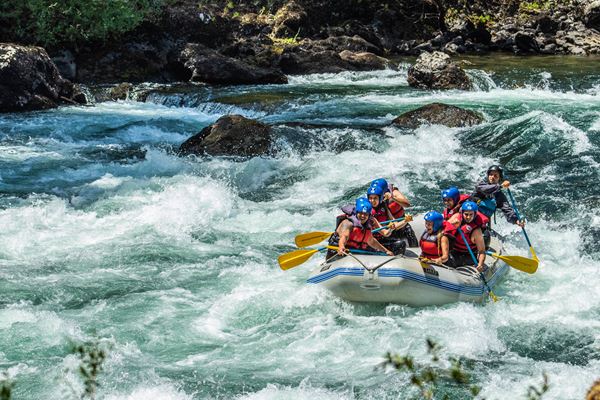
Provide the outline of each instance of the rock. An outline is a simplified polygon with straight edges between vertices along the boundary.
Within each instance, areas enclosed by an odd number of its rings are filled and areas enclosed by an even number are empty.
[[[309,49],[324,50],[331,50],[339,52],[346,50],[354,52],[367,52],[375,54],[379,56],[383,55],[382,49],[369,42],[363,38],[357,35],[351,36],[344,36],[331,36],[323,40],[303,41],[302,45]]]
[[[410,86],[419,88],[432,89],[462,89],[469,90],[472,86],[471,81],[463,70],[455,63],[451,61],[449,55],[437,51],[433,53],[422,53],[418,58],[415,64],[408,69],[408,82]]]
[[[584,7],[583,14],[583,20],[586,26],[589,28],[595,29],[600,31],[600,0],[592,0]]]
[[[241,156],[250,157],[264,154],[269,150],[271,143],[271,127],[254,120],[248,119],[240,115],[227,115],[220,118],[213,124],[203,129],[197,134],[188,139],[180,147],[178,152],[182,155],[186,155],[191,154],[202,155],[206,154],[220,156]]]
[[[287,83],[287,79],[280,70],[255,67],[244,63],[236,59],[222,55],[211,49],[200,44],[188,43],[180,54],[178,61],[191,72],[191,81],[215,84],[264,84],[273,83],[278,84]]]
[[[128,97],[131,90],[133,86],[131,83],[122,83],[110,89],[110,98],[113,100],[126,100]]]
[[[26,111],[53,108],[61,104],[71,104],[76,103],[75,98],[80,101],[82,96],[78,96],[79,90],[72,83],[62,77],[45,50],[41,47],[23,46],[12,44],[0,43],[0,112]]]
[[[276,37],[296,37],[303,30],[307,31],[307,23],[308,17],[306,12],[302,7],[292,0],[287,3],[277,11],[274,18],[273,35]]]
[[[542,13],[535,18],[535,25],[538,30],[544,33],[554,34],[558,30],[559,22],[553,19],[550,15],[546,13]]]
[[[384,69],[389,65],[389,60],[378,56],[372,53],[366,52],[359,52],[359,53],[348,51],[350,50],[345,50],[341,52],[340,51],[339,55],[341,59],[348,62],[354,66],[361,70],[379,70]]]
[[[522,32],[517,32],[514,37],[514,42],[518,49],[524,52],[538,52],[539,50],[538,43],[532,35]]]
[[[285,74],[301,74],[324,73],[335,73],[347,70],[355,70],[352,64],[346,61],[342,60],[338,53],[330,50],[324,51],[310,51],[303,49],[292,48],[294,49],[285,49],[280,58],[279,66]]]
[[[484,118],[479,113],[454,106],[440,103],[433,103],[405,113],[394,119],[392,123],[399,126],[411,129],[415,129],[424,124],[435,124],[444,125],[450,127],[462,127],[475,125],[483,122]]]

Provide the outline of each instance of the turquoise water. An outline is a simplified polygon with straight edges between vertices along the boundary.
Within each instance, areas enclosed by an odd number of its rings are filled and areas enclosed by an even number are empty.
[[[402,399],[414,393],[404,374],[375,369],[387,351],[413,354],[419,362],[428,363],[424,338],[431,337],[443,346],[443,355],[461,357],[473,367],[473,379],[487,399],[523,399],[529,385],[540,384],[545,371],[552,387],[544,399],[581,399],[592,382],[600,376],[600,297],[598,293],[600,267],[600,192],[597,187],[600,158],[600,75],[595,58],[470,58],[466,68],[477,84],[475,92],[418,91],[407,87],[405,62],[398,71],[328,74],[294,77],[285,86],[195,88],[150,94],[146,103],[123,101],[33,113],[0,115],[0,370],[7,370],[16,382],[14,399],[66,398],[76,381],[70,343],[98,338],[112,346],[100,380],[99,399]],[[384,175],[412,200],[415,213],[441,207],[439,190],[453,183],[467,191],[493,161],[505,164],[521,211],[529,218],[528,232],[542,263],[534,276],[513,271],[495,290],[501,302],[483,305],[461,304],[417,309],[398,305],[360,305],[339,300],[319,287],[304,284],[310,270],[320,262],[317,258],[284,273],[276,264],[277,255],[291,250],[296,233],[332,229],[337,207],[362,194],[369,180]],[[179,158],[172,153],[182,141],[226,113],[237,113],[275,125],[273,156],[243,160],[219,157]],[[388,126],[398,114],[436,100],[481,111],[487,123],[467,129],[425,126],[413,131]],[[507,236],[507,253],[526,256],[528,249],[518,228],[499,220],[498,229]],[[441,386],[454,398],[461,398],[463,392],[447,382]]]

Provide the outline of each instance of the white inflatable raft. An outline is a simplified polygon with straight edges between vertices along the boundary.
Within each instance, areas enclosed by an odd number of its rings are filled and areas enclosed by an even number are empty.
[[[459,301],[481,302],[488,297],[488,292],[478,272],[471,266],[460,267],[456,269],[437,265],[423,264],[416,259],[420,252],[420,248],[408,248],[404,256],[354,255],[321,264],[312,273],[306,282],[323,286],[342,299],[358,302],[396,303],[414,306],[442,305]],[[488,255],[485,262],[487,269],[483,274],[491,290],[509,270],[510,266]],[[498,235],[493,235],[489,246],[494,253],[502,254],[502,243]],[[423,220],[415,218],[411,225],[419,238],[424,228]]]

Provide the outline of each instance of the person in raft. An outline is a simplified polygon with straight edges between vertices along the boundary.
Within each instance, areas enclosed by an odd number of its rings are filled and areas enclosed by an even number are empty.
[[[465,201],[461,207],[461,212],[450,218],[445,228],[446,233],[454,236],[453,248],[451,254],[454,260],[454,267],[465,265],[475,265],[467,246],[469,247],[477,259],[477,270],[482,272],[484,268],[485,254],[486,247],[483,235],[483,230],[486,229],[489,219],[479,211],[477,204],[472,201]],[[465,244],[464,236],[467,242]]]
[[[510,184],[509,180],[504,180],[503,169],[498,165],[493,165],[488,168],[485,179],[477,183],[475,190],[471,195],[471,199],[477,203],[480,211],[484,215],[489,218],[495,214],[496,209],[501,209],[506,219],[510,223],[515,224],[521,227],[525,226],[525,220],[519,220],[514,210],[511,206],[505,195],[501,189],[505,189],[509,188]]]
[[[389,219],[395,219],[403,217],[405,214],[405,207],[410,207],[411,205],[409,201],[394,185],[390,184],[382,177],[371,182],[370,188],[375,185],[381,187],[383,191],[383,195],[378,206],[379,210],[385,210],[388,215],[394,217]],[[399,225],[395,227],[391,236],[398,239],[402,239],[406,242],[408,247],[418,247],[418,240],[410,224],[407,223]]]
[[[374,233],[374,237],[383,245],[388,248],[396,255],[404,254],[407,245],[407,241],[393,233],[402,231],[413,218],[406,214],[404,220],[392,222],[387,225],[387,229]],[[373,208],[373,218],[380,223],[386,221],[395,219],[394,215],[384,202],[384,191],[382,187],[376,184],[372,184],[367,191],[367,197]]]
[[[464,194],[461,195],[459,189],[453,186],[447,189],[446,189],[441,192],[442,201],[445,207],[443,211],[443,216],[444,220],[447,220],[460,211],[460,207],[466,200],[470,199],[470,195]]]
[[[344,255],[347,249],[370,250],[371,248],[385,253],[393,257],[393,252],[384,247],[378,240],[374,238],[371,232],[371,230],[382,226],[372,216],[372,207],[369,201],[365,198],[358,198],[355,203],[354,209],[349,211],[348,206],[342,208],[344,214],[338,217],[338,225],[334,233],[329,240],[329,245],[338,247],[337,254]],[[327,259],[333,257],[336,253],[330,249],[327,254]]]
[[[429,260],[437,264],[443,264],[452,267],[454,266],[454,260],[450,253],[450,244],[456,239],[451,229],[446,229],[448,222],[444,220],[444,216],[440,213],[436,211],[429,211],[424,216],[426,230],[422,234],[419,244],[421,249],[421,253],[420,258]]]

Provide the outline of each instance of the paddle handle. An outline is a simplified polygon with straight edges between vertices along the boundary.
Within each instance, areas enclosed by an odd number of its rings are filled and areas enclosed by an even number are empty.
[[[517,217],[520,222],[521,218],[521,217],[519,213],[513,196],[509,188],[507,188],[507,192],[511,201],[514,210]],[[531,243],[529,239],[526,231],[524,227],[522,227],[522,230],[525,238],[530,248],[532,247]]]
[[[375,255],[380,255],[387,256],[387,254],[382,252],[373,252],[364,250],[356,249],[346,249],[352,253],[360,254]],[[338,247],[336,246],[328,246],[325,248],[333,250],[338,250]]]
[[[458,230],[473,261],[476,267],[478,263],[476,258],[468,243],[468,242],[460,226],[459,225]],[[479,274],[489,294],[493,301],[497,301],[496,297],[493,293],[487,282],[483,273],[479,271]]]
[[[399,218],[381,222],[380,224],[385,225],[387,225],[390,223],[404,220],[405,218],[406,217],[401,217]],[[375,233],[387,228],[384,226],[383,227],[373,230],[372,233]]]

